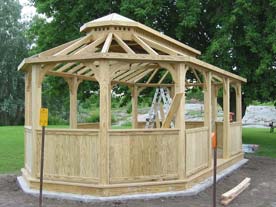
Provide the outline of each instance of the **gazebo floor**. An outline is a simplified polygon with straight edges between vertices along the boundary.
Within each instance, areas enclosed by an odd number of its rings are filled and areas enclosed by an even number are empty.
[[[79,183],[64,181],[60,180],[60,181],[47,180],[46,178],[44,181],[44,190],[51,192],[57,192],[77,194],[84,195],[89,195],[105,197],[110,196],[126,195],[146,193],[154,193],[178,191],[182,191],[188,189],[209,177],[212,175],[212,168],[207,168],[196,174],[192,175],[184,180],[154,181],[150,182],[136,183],[110,184],[105,185],[97,184],[91,184]],[[225,169],[242,160],[243,158],[243,153],[238,154],[228,159],[218,159],[218,173]],[[22,169],[23,178],[27,184],[29,188],[35,190],[39,189],[39,179],[33,179],[28,173],[25,169]]]

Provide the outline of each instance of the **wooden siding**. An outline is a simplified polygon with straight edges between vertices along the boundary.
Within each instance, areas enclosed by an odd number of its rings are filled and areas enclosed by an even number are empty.
[[[189,176],[194,174],[208,167],[209,153],[209,148],[210,140],[208,137],[208,128],[206,127],[201,127],[203,128],[187,129],[186,132],[186,175]]]
[[[99,145],[98,130],[81,130],[59,129],[46,129],[45,146],[45,164],[44,173],[45,179],[74,182],[94,183],[98,182],[99,152]],[[37,130],[38,140],[37,144],[37,148],[40,149],[41,143],[41,130]],[[37,163],[37,166],[40,166],[40,163]],[[40,157],[40,154],[37,155]]]
[[[134,182],[175,179],[177,178],[177,167],[178,165],[177,160],[178,138],[179,130],[158,130],[114,130],[110,131],[110,145],[109,149],[110,151],[109,155],[110,163],[110,183]]]

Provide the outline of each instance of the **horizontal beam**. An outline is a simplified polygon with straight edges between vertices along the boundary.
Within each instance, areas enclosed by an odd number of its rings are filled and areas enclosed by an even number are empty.
[[[110,53],[91,53],[93,54],[72,55],[68,56],[68,55],[61,56],[43,57],[33,57],[22,60],[24,61],[19,65],[18,70],[24,70],[27,65],[29,64],[59,62],[85,61],[98,60],[118,60],[132,62],[153,62],[180,63],[186,63],[195,67],[199,67],[205,70],[214,72],[222,76],[230,78],[243,82],[247,82],[247,80],[235,74],[229,72],[207,63],[192,57],[185,57],[165,55],[158,55],[136,54],[132,54]]]

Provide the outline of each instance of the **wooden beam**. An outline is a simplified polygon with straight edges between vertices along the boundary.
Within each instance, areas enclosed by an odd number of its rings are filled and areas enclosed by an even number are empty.
[[[65,63],[65,65],[64,65],[60,68],[57,70],[55,71],[58,72],[62,72],[66,70],[75,64],[77,63],[72,62],[74,63]]]
[[[144,36],[140,35],[139,38],[144,40],[149,46],[156,49],[168,54],[173,55],[178,55],[187,56],[187,55],[181,52],[168,47],[155,41],[148,38]]]
[[[229,80],[228,78],[224,78],[223,85],[224,85],[223,90],[223,111],[224,115],[223,126],[223,159],[226,159],[230,157],[230,147],[231,142],[230,137],[230,119],[229,115],[230,111],[230,87]]]
[[[140,38],[136,35],[134,33],[133,36],[133,40],[137,43],[146,51],[151,55],[160,55],[148,45]]]
[[[77,72],[78,75],[81,75],[89,71],[90,70],[92,70],[90,68],[86,67]]]
[[[114,34],[110,33],[108,34],[102,49],[101,52],[102,53],[107,53],[108,52],[112,41],[113,35]]]
[[[212,71],[216,74],[220,74],[222,76],[234,79],[241,82],[246,82],[246,79],[234,74],[202,61],[192,57],[184,57],[165,55],[156,55],[134,54],[136,55],[130,54],[106,53],[107,54],[101,53],[96,53],[92,54],[86,53],[84,54],[72,55],[68,56],[68,55],[48,57],[33,57],[27,58],[22,61],[18,67],[18,70],[25,70],[29,64],[39,63],[62,62],[69,62],[76,61],[80,62],[84,61],[103,60],[105,59],[110,60],[118,60],[132,62],[141,62],[154,63],[158,62],[163,63],[184,63],[192,66],[193,67],[201,67],[204,71],[208,70]]]
[[[146,71],[145,71],[137,76],[138,77],[134,77],[128,80],[130,82],[134,82],[135,83],[142,79],[143,78],[148,74],[154,70],[154,67],[153,69],[147,68]]]
[[[172,87],[175,85],[173,84],[165,84],[151,83],[146,84],[148,83],[136,83],[134,84],[140,87]]]
[[[134,78],[135,78],[146,71],[148,70],[144,67],[138,69],[133,73],[132,73],[123,79],[119,80],[122,81],[127,81],[127,82],[133,79]]]
[[[62,50],[54,54],[53,56],[61,56],[66,55],[72,51],[73,51],[78,48],[90,41],[92,37],[92,35],[88,35],[84,37],[83,37],[79,40],[75,42],[69,46]]]
[[[78,38],[78,39],[71,41],[61,45],[45,51],[38,54],[39,57],[43,57],[50,56],[54,55],[54,54],[59,52],[59,51],[63,50],[73,44],[83,38]]]
[[[184,93],[176,93],[174,97],[170,106],[170,108],[166,117],[163,123],[162,128],[169,128],[174,116],[178,110],[179,106],[181,102],[181,98],[183,97]]]
[[[161,84],[167,75],[168,75],[169,71],[166,71],[165,73],[159,81],[158,83]]]
[[[82,65],[84,64],[81,64],[77,65],[68,71],[67,72],[67,73],[72,74],[77,71],[86,66]]]
[[[114,38],[119,45],[128,53],[132,54],[136,54],[135,53],[122,39],[115,33],[113,34],[114,36]]]
[[[201,83],[201,81],[195,69],[193,67],[192,70],[198,82]]]
[[[90,53],[94,53],[96,49],[96,47],[102,43],[103,43],[106,38],[106,37],[104,34],[103,36],[97,39],[91,43],[89,44],[85,47],[84,47],[75,53],[75,55],[80,54]]]
[[[212,81],[211,83],[212,76],[211,72],[204,72],[204,76],[206,88],[205,86],[204,91],[204,126],[208,128],[208,137],[211,137],[212,131],[212,96],[211,92],[212,86]],[[210,139],[208,139],[208,147],[207,145],[208,151],[208,166],[211,167],[212,165],[212,145]]]
[[[135,86],[131,87],[132,103],[132,128],[138,128],[138,94],[139,96],[138,91],[138,87],[134,85]]]
[[[226,205],[227,205],[233,200],[247,188],[250,184],[251,178],[247,178],[249,177],[245,178],[242,182],[232,189],[221,195],[221,204]]]
[[[149,78],[146,83],[150,83],[153,78],[156,74],[158,72],[159,68],[157,68],[157,69],[153,71],[153,72]]]

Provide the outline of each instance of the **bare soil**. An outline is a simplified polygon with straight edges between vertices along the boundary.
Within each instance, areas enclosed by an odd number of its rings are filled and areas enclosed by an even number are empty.
[[[262,157],[248,156],[249,162],[242,167],[220,181],[217,186],[218,194],[218,202],[221,194],[234,187],[246,177],[252,177],[251,186],[229,205],[234,207],[276,207],[276,159]],[[195,196],[187,197],[175,197],[146,200],[133,200],[118,202],[108,202],[88,203],[68,201],[44,198],[43,203],[43,207],[113,207],[207,207],[212,206],[212,188],[209,188]],[[14,175],[0,175],[0,207],[27,207],[38,206],[38,198],[30,195],[26,195],[18,186],[16,180],[17,175],[13,174]]]

